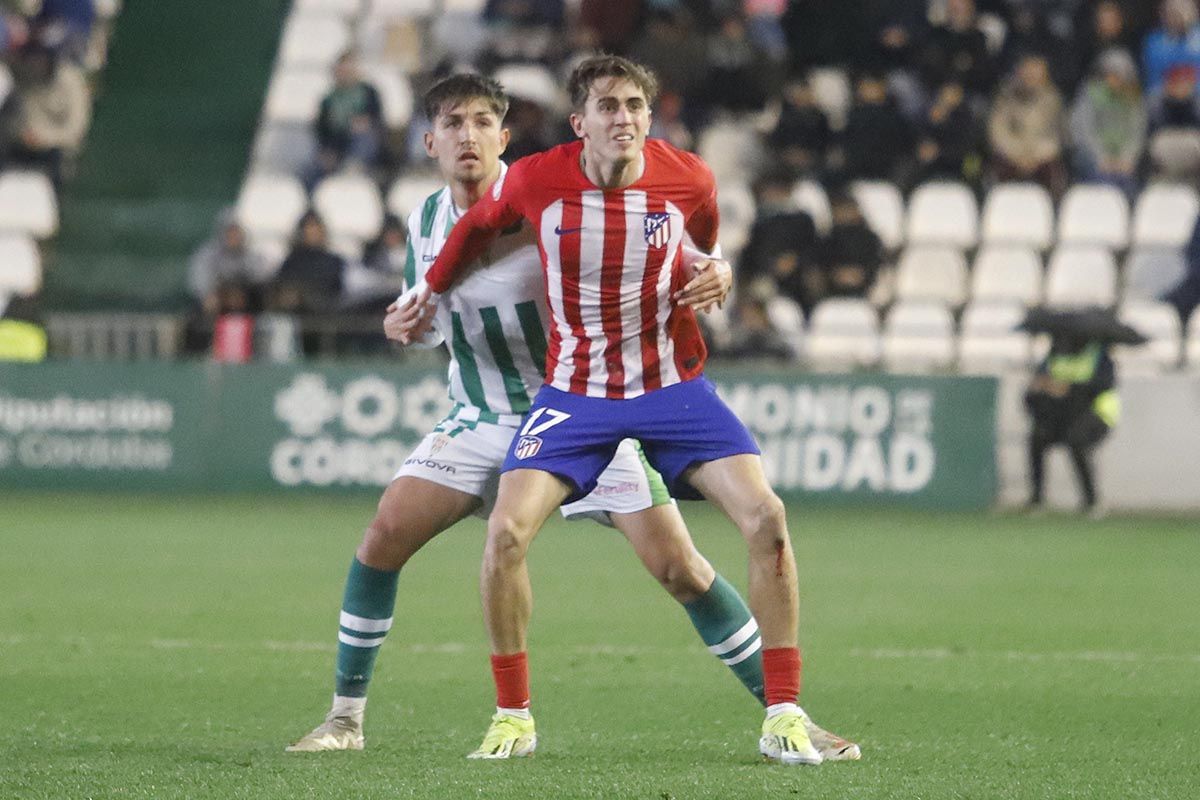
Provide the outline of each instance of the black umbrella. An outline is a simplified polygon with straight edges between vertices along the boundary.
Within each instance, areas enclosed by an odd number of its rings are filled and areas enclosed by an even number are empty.
[[[1071,337],[1083,340],[1117,344],[1138,345],[1146,343],[1148,338],[1132,327],[1120,321],[1111,310],[1099,307],[1075,309],[1059,309],[1040,307],[1029,310],[1019,329],[1034,333],[1047,333],[1054,337]]]

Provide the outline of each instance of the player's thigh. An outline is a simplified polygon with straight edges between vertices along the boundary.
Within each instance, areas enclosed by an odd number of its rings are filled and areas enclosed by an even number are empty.
[[[677,506],[671,502],[634,512],[611,514],[612,523],[624,535],[647,570],[679,600],[687,602],[701,596],[711,585],[716,574],[710,564],[696,548]]]
[[[561,511],[567,520],[591,519],[604,525],[613,526],[612,514],[630,514],[673,502],[661,475],[652,468],[636,440],[627,439],[620,442],[611,460],[600,475],[595,488],[582,499],[563,505]]]
[[[359,560],[370,566],[381,569],[399,569],[426,544],[440,533],[476,511],[482,504],[481,497],[424,479],[406,475],[399,477],[388,486],[380,500],[375,517],[370,526],[359,549]]]
[[[563,503],[573,488],[557,475],[537,469],[520,468],[501,473],[496,502],[488,521],[489,547],[527,546],[549,517]]]
[[[707,499],[719,508],[746,534],[760,528],[764,521],[775,521],[783,515],[783,507],[765,475],[760,455],[740,454],[696,464],[685,471],[685,478]]]

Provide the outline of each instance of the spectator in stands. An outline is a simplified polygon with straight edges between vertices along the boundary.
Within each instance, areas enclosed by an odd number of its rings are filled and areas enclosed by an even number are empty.
[[[965,98],[962,86],[956,83],[947,83],[940,88],[921,124],[916,152],[919,182],[938,178],[960,181],[979,189],[982,169],[982,139],[981,122]]]
[[[34,27],[39,31],[39,35],[44,41],[58,49],[62,55],[80,63],[84,60],[87,50],[92,30],[96,20],[96,12],[93,0],[42,0],[41,7],[33,20]]]
[[[677,92],[687,102],[697,90],[702,91],[706,64],[706,50],[703,37],[698,34],[688,14],[677,8],[659,10],[650,14],[642,30],[630,48],[630,57],[654,70],[664,92]],[[660,112],[656,105],[655,116]]]
[[[250,247],[245,230],[237,220],[233,208],[224,210],[219,216],[216,231],[193,255],[189,265],[188,284],[192,296],[206,314],[215,315],[222,313],[222,298],[227,298],[234,289],[240,291],[245,299],[243,304],[248,310],[257,311],[261,308],[260,286],[269,276],[269,266],[264,258]]]
[[[677,93],[668,91],[660,94],[655,103],[655,109],[651,121],[649,137],[663,139],[680,149],[692,150],[695,138],[685,120],[685,112],[684,99]]]
[[[810,305],[806,284],[806,275],[815,268],[818,242],[816,228],[810,215],[797,209],[792,199],[792,178],[787,172],[772,172],[759,179],[755,187],[757,215],[740,257],[738,273],[740,287],[748,287],[757,280],[765,279],[774,282],[780,292],[804,306]]]
[[[343,283],[343,307],[352,307],[372,312],[389,303],[403,290],[404,273],[407,256],[406,235],[403,223],[396,215],[389,213],[385,216],[378,236],[366,246],[361,261],[347,262]]]
[[[1173,67],[1184,65],[1200,69],[1200,26],[1195,0],[1164,0],[1161,6],[1162,26],[1148,34],[1142,51],[1144,80],[1147,93],[1152,94],[1162,88],[1168,71]]]
[[[1151,130],[1156,131],[1165,128],[1200,128],[1200,95],[1197,91],[1197,72],[1195,67],[1181,64],[1170,69],[1165,78],[1163,87],[1150,97],[1148,105],[1148,117]]]
[[[777,161],[785,167],[794,178],[805,176],[819,177],[824,171],[826,153],[832,142],[832,133],[829,121],[824,112],[817,104],[812,88],[804,77],[796,76],[787,81],[783,88],[781,111],[774,127],[768,135],[767,142],[774,152]]]
[[[333,310],[342,294],[345,265],[344,259],[328,250],[328,235],[324,220],[314,211],[307,211],[298,224],[292,248],[272,282],[269,294],[270,310],[297,313],[319,313]]]
[[[733,310],[733,324],[729,341],[718,353],[725,358],[745,360],[752,359],[790,360],[794,354],[793,350],[771,323],[767,308],[768,301],[774,293],[769,282],[759,281],[740,295]]]
[[[641,0],[578,0],[578,13],[581,24],[590,31],[596,47],[608,52],[623,53],[633,39],[641,19],[642,5]]]
[[[1096,4],[1087,17],[1081,20],[1077,30],[1078,34],[1078,54],[1075,73],[1083,78],[1091,74],[1096,68],[1096,61],[1099,55],[1113,49],[1123,50],[1132,57],[1138,50],[1138,43],[1135,32],[1129,24],[1124,10],[1116,0],[1102,0]]]
[[[0,56],[7,56],[11,53],[20,50],[28,42],[30,33],[29,26],[24,17],[19,15],[0,12]]]
[[[372,170],[380,164],[386,127],[379,92],[362,78],[355,54],[347,52],[338,57],[333,69],[334,86],[321,102],[315,128],[318,150],[315,163],[306,178],[306,184],[310,190],[326,176],[346,166]]]
[[[1145,147],[1147,119],[1134,62],[1131,56],[1123,50],[1113,49],[1100,56],[1095,76],[1081,87],[1071,112],[1070,126],[1076,177],[1083,180],[1113,184],[1130,196],[1136,192],[1138,167]]]
[[[1016,73],[1000,90],[993,104],[989,121],[989,139],[993,154],[992,165],[998,181],[1035,181],[1046,187],[1055,198],[1060,197],[1066,189],[1067,175],[1063,160],[1063,105],[1061,95],[1051,81],[1046,60],[1038,55],[1027,55],[1019,62]]]
[[[857,202],[849,192],[839,190],[830,197],[832,226],[820,245],[821,278],[817,293],[817,301],[830,297],[866,297],[874,283],[883,262],[884,248],[880,238],[868,225]]]
[[[513,95],[504,123],[511,133],[510,143],[505,152],[506,159],[511,163],[525,156],[541,152],[548,149],[555,144],[549,134],[550,122],[545,108],[536,102]]]
[[[1010,20],[1001,55],[998,59],[997,74],[1005,74],[1013,70],[1025,55],[1037,54],[1046,59],[1051,79],[1061,89],[1068,90],[1074,87],[1078,79],[1076,44],[1069,28],[1051,24],[1051,19],[1059,16],[1055,7],[1058,3],[1039,0],[1009,0],[1008,4]],[[1064,21],[1066,26],[1071,25],[1068,17]]]
[[[855,89],[855,102],[849,112],[846,125],[840,136],[840,152],[834,160],[845,179],[870,179],[889,180],[905,188],[910,184],[912,176],[915,133],[910,122],[900,111],[889,93],[887,85],[879,76],[865,75],[858,79]]]
[[[703,96],[712,107],[735,112],[756,111],[762,109],[775,86],[774,68],[765,55],[749,37],[744,20],[738,14],[729,14],[721,22],[717,31],[709,37],[707,48],[707,67],[705,75]]]
[[[1032,489],[1029,504],[1031,510],[1040,509],[1044,500],[1044,464],[1046,451],[1052,444],[1063,444],[1068,448],[1076,471],[1082,497],[1082,510],[1093,515],[1102,513],[1097,502],[1092,461],[1093,451],[1115,425],[1119,411],[1114,364],[1103,344],[1061,334],[1053,339],[1050,353],[1038,368],[1024,398],[1033,423],[1029,444]]]
[[[947,0],[945,23],[933,28],[920,48],[917,57],[920,75],[926,87],[931,91],[948,82],[957,82],[970,93],[987,96],[995,79],[996,69],[989,51],[986,38],[979,26],[974,0]]]
[[[5,107],[3,130],[3,161],[33,165],[46,171],[56,187],[61,186],[63,175],[82,142],[91,119],[91,97],[83,71],[74,64],[63,60],[52,50],[40,42],[32,41],[22,51],[14,70],[16,89]]]
[[[1186,325],[1195,308],[1200,304],[1200,216],[1195,223],[1188,243],[1184,251],[1186,263],[1186,271],[1180,282],[1163,296],[1164,300],[1174,306],[1178,312],[1182,323]]]
[[[747,29],[751,39],[773,64],[783,64],[788,56],[786,35],[780,22],[788,4],[786,0],[743,0],[742,9],[745,16]]]
[[[859,44],[854,54],[854,64],[861,70],[891,76],[895,71],[908,72],[913,66],[918,45],[924,40],[928,29],[927,0],[861,0],[862,15]]]

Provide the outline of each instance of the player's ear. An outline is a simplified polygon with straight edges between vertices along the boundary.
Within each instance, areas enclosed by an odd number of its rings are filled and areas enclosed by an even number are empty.
[[[500,149],[499,154],[503,154],[507,148],[511,138],[511,131],[507,128],[502,128],[500,132]]]
[[[436,158],[437,154],[434,145],[434,137],[432,131],[426,131],[423,135],[423,141],[427,155],[432,158]]]
[[[569,119],[570,124],[576,136],[581,139],[585,138],[585,133],[582,124],[582,116],[579,114],[574,112],[570,114]]]

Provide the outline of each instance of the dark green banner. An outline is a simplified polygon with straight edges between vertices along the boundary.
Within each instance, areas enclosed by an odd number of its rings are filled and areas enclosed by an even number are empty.
[[[337,367],[181,364],[114,364],[90,362],[0,367],[0,484],[8,487],[231,490],[385,487],[415,444],[447,413],[444,375],[440,370],[367,366]],[[713,370],[710,374],[729,403],[760,440],[770,481],[785,495],[863,501],[902,502],[941,507],[985,507],[995,493],[995,380],[983,378],[811,375]]]

